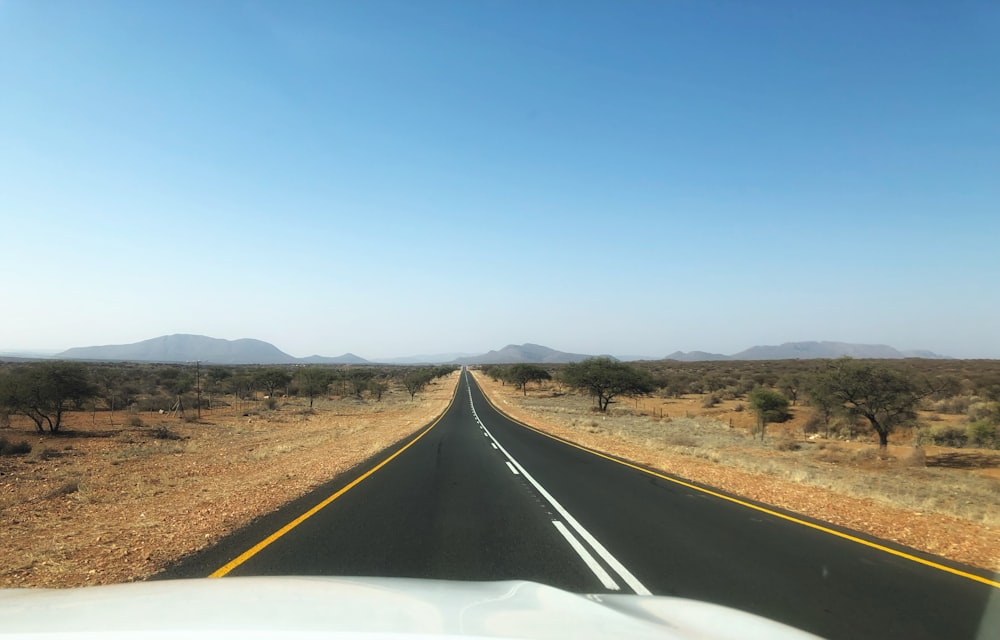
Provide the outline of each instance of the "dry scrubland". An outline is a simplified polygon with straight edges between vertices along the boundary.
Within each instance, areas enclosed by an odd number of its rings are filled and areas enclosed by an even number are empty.
[[[73,586],[116,583],[148,577],[184,555],[194,552],[335,476],[412,433],[442,412],[450,401],[458,378],[457,372],[433,382],[412,401],[405,389],[394,387],[379,401],[349,397],[316,400],[315,411],[308,411],[308,399],[281,400],[273,411],[258,403],[246,415],[232,408],[204,411],[200,423],[156,413],[136,414],[142,424],[123,425],[130,416],[117,412],[117,427],[111,427],[108,412],[75,412],[68,416],[65,433],[40,435],[28,420],[15,416],[10,427],[0,431],[9,441],[28,440],[33,450],[25,456],[0,456],[0,587]]]
[[[62,433],[40,435],[26,418],[17,415],[0,433],[8,443],[28,442],[32,451],[26,455],[0,455],[0,587],[106,584],[146,578],[182,556],[197,551],[416,431],[443,411],[452,396],[458,373],[433,382],[412,401],[397,378],[380,401],[348,395],[317,399],[314,412],[305,398],[280,399],[272,410],[263,401],[204,412],[201,422],[150,412],[112,415],[106,410],[69,413]],[[769,426],[767,443],[751,440],[748,433],[754,417],[741,400],[721,400],[715,407],[704,407],[705,394],[686,394],[678,398],[620,399],[606,415],[594,412],[590,398],[568,392],[556,383],[531,384],[527,395],[477,373],[478,380],[504,411],[537,427],[588,446],[721,489],[990,570],[1000,571],[1000,450],[909,446],[914,436],[906,430],[895,434],[884,460],[874,443],[802,437],[813,409],[794,405],[790,422]],[[960,429],[962,415],[924,412],[921,418],[936,429],[953,424]]]
[[[474,371],[477,380],[503,411],[539,429],[592,448],[707,485],[991,571],[1000,571],[1000,452],[993,450],[911,446],[912,434],[906,430],[895,434],[884,457],[874,441],[847,441],[803,436],[803,427],[813,414],[810,407],[793,406],[791,421],[768,425],[767,441],[752,440],[749,433],[755,415],[748,410],[737,410],[744,401],[723,401],[711,408],[703,408],[703,394],[687,394],[680,398],[622,398],[603,415],[593,409],[593,399],[566,390],[556,383],[529,384],[526,397],[521,391]],[[958,417],[923,414],[922,418],[938,423]]]

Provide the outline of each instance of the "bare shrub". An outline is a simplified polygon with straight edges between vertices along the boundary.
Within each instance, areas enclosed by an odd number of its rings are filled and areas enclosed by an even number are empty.
[[[776,448],[781,451],[797,451],[801,449],[801,444],[794,440],[789,438],[780,440],[777,444]]]
[[[150,436],[155,439],[162,440],[182,440],[184,437],[164,426],[160,426],[150,430]]]
[[[59,458],[65,454],[50,448],[44,446],[37,454],[37,459],[42,460],[49,460]]]
[[[877,448],[866,448],[857,450],[851,457],[853,462],[862,464],[869,463],[873,463],[881,459],[880,455],[881,451]]]
[[[27,441],[13,442],[4,437],[0,437],[0,455],[22,455],[30,453],[32,449],[31,445]]]
[[[814,434],[826,429],[826,424],[822,418],[818,414],[813,414],[807,419],[802,428],[804,434]]]
[[[79,479],[72,479],[65,482],[57,488],[50,492],[46,497],[50,498],[66,496],[78,492],[80,489],[80,483]]]

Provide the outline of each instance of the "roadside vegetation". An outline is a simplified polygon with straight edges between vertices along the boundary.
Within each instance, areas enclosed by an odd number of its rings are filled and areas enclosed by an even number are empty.
[[[740,421],[752,435],[763,437],[768,424],[781,424],[799,416],[788,435],[852,441],[875,440],[885,449],[893,436],[897,442],[946,446],[1000,449],[1000,361],[924,360],[798,360],[695,362],[651,361],[623,363],[607,358],[593,358],[579,363],[546,365],[487,365],[478,369],[491,380],[513,385],[526,396],[528,389],[580,394],[592,398],[594,411],[605,414],[619,406],[639,405],[638,399],[663,399],[651,409],[653,417],[669,414],[669,401],[696,397],[707,414],[717,413],[724,404],[740,411],[749,408],[757,422]]]
[[[573,377],[574,365],[542,365],[552,380],[529,385],[527,394],[506,382],[503,365],[473,371],[500,408],[517,418],[560,437],[691,480],[988,569],[1000,570],[1000,442],[1000,361],[918,360],[840,360],[611,363],[604,374],[631,368],[635,376],[652,381],[653,389],[600,399],[599,390],[583,387]],[[585,367],[604,366],[593,359]]]
[[[413,433],[445,410],[458,380],[457,367],[304,366],[272,367],[114,363],[0,362],[0,521],[0,587],[105,584],[143,578],[326,481]],[[408,379],[420,382],[408,389]]]

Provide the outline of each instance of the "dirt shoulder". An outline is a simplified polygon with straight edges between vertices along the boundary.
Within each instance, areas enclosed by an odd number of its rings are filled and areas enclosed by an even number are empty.
[[[473,371],[484,391],[504,412],[533,427],[599,451],[618,456],[679,477],[989,571],[1000,572],[1000,482],[994,473],[1000,466],[1000,453],[982,450],[964,451],[959,455],[971,456],[978,464],[936,464],[939,460],[954,463],[957,450],[892,446],[884,461],[873,444],[795,439],[791,433],[775,431],[773,442],[762,444],[749,438],[734,420],[720,419],[717,409],[709,416],[697,415],[697,398],[684,403],[646,399],[647,407],[627,400],[604,416],[591,411],[591,401],[551,385],[538,390],[531,388],[527,394]]]
[[[0,587],[66,587],[134,581],[153,575],[179,558],[200,549],[347,470],[429,423],[447,407],[458,380],[458,372],[432,383],[412,401],[404,389],[393,389],[379,402],[349,398],[316,401],[315,411],[309,412],[307,400],[282,401],[275,411],[259,409],[244,415],[228,408],[203,413],[201,423],[189,423],[177,417],[141,414],[142,423],[125,426],[126,414],[116,414],[117,426],[112,426],[107,412],[71,414],[64,435],[38,435],[30,424],[15,423],[0,434],[11,441],[29,441],[33,451],[26,456],[0,456]]]

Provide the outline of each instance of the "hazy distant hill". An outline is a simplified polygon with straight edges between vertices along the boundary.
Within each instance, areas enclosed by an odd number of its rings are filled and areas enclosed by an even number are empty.
[[[368,360],[349,352],[340,356],[330,357],[315,355],[296,359],[295,362],[303,364],[371,364]]]
[[[351,353],[337,358],[314,356],[300,359],[283,352],[270,343],[253,339],[228,340],[188,334],[173,334],[130,344],[83,347],[72,348],[52,357],[63,359],[162,362],[190,362],[199,361],[218,364],[240,364],[351,363],[361,364],[367,362]]]
[[[473,356],[474,354],[462,352],[454,352],[452,353],[430,354],[424,354],[401,357],[395,357],[378,360],[378,362],[385,364],[416,365],[453,363],[462,358],[467,358]]]
[[[780,345],[755,346],[730,356],[698,351],[684,353],[679,351],[669,355],[665,359],[684,361],[729,360],[767,360],[833,358],[848,356],[861,359],[898,359],[912,357],[941,359],[946,357],[924,350],[917,350],[902,352],[892,347],[885,345],[858,344],[826,341],[786,342]]]
[[[677,351],[663,358],[667,360],[673,360],[686,362],[703,361],[728,360],[732,357],[721,354],[712,353],[701,351],[697,351],[685,352]]]
[[[499,350],[492,350],[485,354],[457,359],[453,362],[460,364],[503,364],[526,363],[561,363],[578,362],[593,356],[563,352],[539,345],[527,343],[522,345],[509,345]]]

